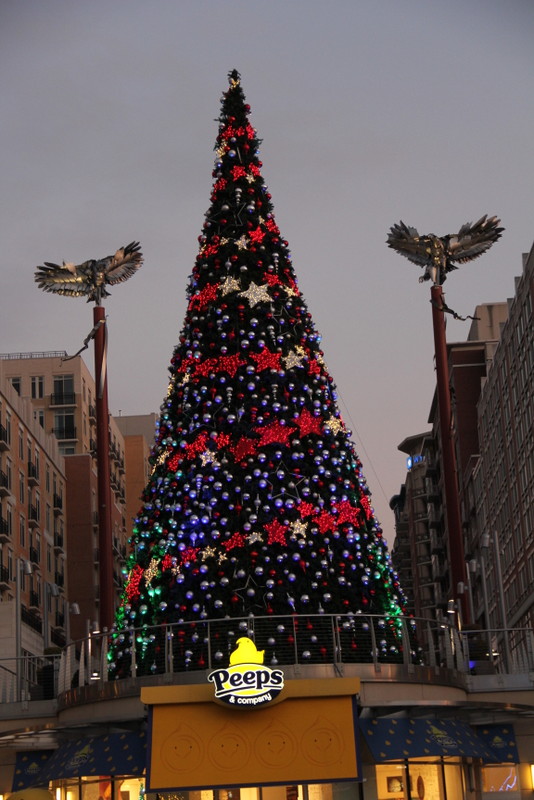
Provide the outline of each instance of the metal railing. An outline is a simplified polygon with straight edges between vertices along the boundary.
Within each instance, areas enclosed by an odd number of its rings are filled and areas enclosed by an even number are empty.
[[[238,639],[244,636],[253,639],[258,649],[264,651],[264,663],[269,666],[330,665],[336,674],[342,674],[346,665],[370,665],[378,676],[387,664],[401,665],[409,672],[414,672],[417,666],[445,669],[468,676],[489,675],[527,675],[534,670],[534,631],[529,629],[461,631],[446,622],[441,623],[424,619],[396,618],[393,623],[378,615],[330,615],[322,614],[211,620],[134,628],[91,635],[64,648],[55,656],[29,656],[19,659],[0,659],[0,701],[5,702],[50,698],[76,687],[140,677],[186,673],[226,666]]]

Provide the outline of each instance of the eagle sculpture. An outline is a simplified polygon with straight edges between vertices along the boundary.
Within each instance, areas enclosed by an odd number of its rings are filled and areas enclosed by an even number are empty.
[[[420,236],[415,228],[409,227],[402,221],[391,227],[387,240],[387,245],[425,269],[424,275],[419,278],[420,282],[431,280],[436,285],[442,285],[448,272],[458,268],[457,265],[473,260],[488,250],[500,237],[504,229],[499,227],[500,219],[485,215],[474,224],[470,223],[464,224],[457,233],[441,237],[431,234]]]
[[[107,297],[110,293],[106,290],[105,285],[114,285],[127,280],[139,269],[143,262],[143,258],[139,243],[135,241],[117,250],[115,254],[98,260],[91,259],[79,265],[64,262],[60,265],[44,261],[44,266],[38,266],[35,275],[35,280],[40,288],[46,291],[74,297],[85,296],[88,302],[93,301],[100,306],[103,297]]]

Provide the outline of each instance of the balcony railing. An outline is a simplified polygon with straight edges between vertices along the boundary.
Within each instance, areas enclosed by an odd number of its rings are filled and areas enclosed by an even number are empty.
[[[61,655],[62,668],[58,658],[42,662],[54,664],[54,697],[78,685],[109,682],[108,663],[112,656],[123,663],[117,681],[151,675],[167,682],[173,674],[197,672],[202,682],[202,672],[228,664],[229,653],[234,649],[237,638],[246,635],[254,640],[258,648],[265,649],[265,664],[290,668],[319,665],[328,666],[338,675],[353,665],[357,671],[367,664],[366,679],[372,680],[373,672],[379,678],[384,664],[396,665],[413,674],[419,666],[447,670],[451,680],[475,687],[494,680],[494,690],[501,690],[508,677],[514,688],[532,688],[534,665],[534,633],[532,629],[461,631],[448,624],[413,618],[396,618],[398,651],[393,654],[382,646],[385,620],[381,615],[357,615],[350,616],[318,615],[209,620],[96,634],[66,647]],[[24,662],[34,660],[34,656],[25,659],[0,659],[0,695],[8,702],[15,699],[16,681],[8,682],[18,667],[24,677],[32,672]],[[153,658],[146,673],[139,662],[137,647],[153,646]],[[22,621],[40,632],[43,621],[35,614],[22,606]],[[306,645],[310,623],[319,635],[321,648],[312,655]],[[268,642],[273,631],[282,643],[275,648]],[[41,699],[38,693],[27,687],[26,698]],[[234,631],[235,639],[231,644],[230,631]],[[222,641],[230,643],[227,649],[221,646]]]
[[[75,393],[61,392],[55,392],[50,397],[50,405],[55,406],[72,406],[76,404],[76,397]]]
[[[10,573],[8,568],[4,564],[0,564],[0,590],[4,590],[10,588]]]
[[[38,484],[39,480],[39,471],[36,464],[30,461],[27,465],[28,485],[34,486]]]
[[[10,541],[12,532],[11,531],[11,526],[7,520],[0,516],[0,543],[6,543]]]
[[[0,451],[5,450],[10,450],[10,437],[8,432],[4,426],[0,424]]]
[[[64,426],[54,427],[53,432],[57,439],[62,440],[72,440],[77,439],[77,432],[76,427],[72,425],[73,426]]]

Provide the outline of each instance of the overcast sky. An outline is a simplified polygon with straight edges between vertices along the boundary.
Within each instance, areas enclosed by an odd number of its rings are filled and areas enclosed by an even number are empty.
[[[82,300],[45,294],[34,285],[34,268],[44,261],[82,261],[107,255],[135,238],[141,241],[146,264],[131,280],[114,288],[106,304],[109,323],[109,389],[112,414],[141,414],[159,410],[168,382],[168,365],[184,320],[186,284],[195,259],[204,214],[208,208],[220,101],[230,69],[238,68],[262,146],[263,175],[272,195],[277,222],[291,249],[299,284],[323,341],[326,363],[341,395],[341,409],[362,460],[378,516],[391,544],[394,532],[388,502],[405,477],[405,457],[396,447],[407,436],[425,430],[434,386],[432,326],[428,284],[418,284],[420,269],[385,247],[388,228],[400,219],[426,233],[447,234],[487,213],[500,216],[507,232],[488,254],[452,274],[445,286],[449,306],[466,315],[479,303],[504,300],[514,293],[514,276],[521,273],[521,257],[533,244],[534,60],[534,2],[522,0],[150,0],[0,0],[0,105],[1,247],[0,352],[77,351],[92,327],[92,308]],[[470,323],[448,320],[448,340],[465,340]],[[91,349],[84,358],[92,369]]]

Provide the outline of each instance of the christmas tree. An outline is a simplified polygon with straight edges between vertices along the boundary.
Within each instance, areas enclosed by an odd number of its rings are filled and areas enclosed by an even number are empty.
[[[183,329],[172,357],[168,393],[162,407],[152,458],[153,469],[133,531],[126,584],[109,653],[111,675],[127,674],[134,646],[138,672],[157,671],[164,645],[162,626],[173,625],[174,669],[199,669],[219,660],[222,665],[244,629],[266,650],[266,661],[332,661],[331,626],[335,617],[344,659],[367,661],[374,655],[390,661],[400,658],[400,632],[404,601],[380,527],[375,519],[361,465],[339,411],[335,387],[324,362],[319,336],[298,286],[288,247],[275,220],[270,195],[260,173],[259,140],[251,123],[238,72],[233,71],[222,99],[212,193],[187,294],[188,305]],[[379,615],[378,636],[361,636],[371,628],[364,615]]]

